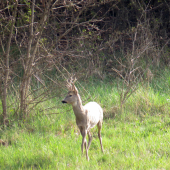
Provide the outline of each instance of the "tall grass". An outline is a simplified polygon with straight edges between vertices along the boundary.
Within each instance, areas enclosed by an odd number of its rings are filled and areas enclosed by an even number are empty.
[[[120,116],[119,107],[119,95],[115,81],[109,81],[103,82],[94,79],[87,83],[76,83],[84,104],[92,100],[98,102],[104,110],[104,119],[102,133],[104,153],[101,152],[100,145],[97,135],[97,128],[92,129],[93,139],[89,152],[90,161],[88,163],[84,155],[81,155],[81,142],[82,138],[76,125],[74,115],[71,106],[62,104],[61,101],[66,91],[63,91],[62,96],[56,96],[56,98],[46,101],[37,106],[36,110],[24,122],[18,124],[18,121],[11,121],[10,127],[1,127],[0,132],[0,139],[4,141],[5,145],[0,145],[0,169],[50,169],[106,169],[170,169],[169,157],[170,153],[170,115],[169,117],[170,110],[169,95],[170,77],[166,69],[161,78],[156,78],[148,85],[139,86],[138,90],[128,99],[124,106],[124,112]]]

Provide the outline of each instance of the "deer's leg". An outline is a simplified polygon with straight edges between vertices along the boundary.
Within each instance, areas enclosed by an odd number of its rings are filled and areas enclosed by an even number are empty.
[[[91,144],[92,138],[92,136],[90,130],[86,133],[88,133],[89,140],[87,150],[88,150]]]
[[[102,141],[101,134],[102,122],[100,120],[97,125],[98,129],[98,135],[100,142],[102,152],[105,152],[103,150]]]
[[[80,128],[80,130],[82,137],[82,143],[81,147],[82,153],[83,155],[83,150],[85,145],[86,154],[86,157],[88,161],[89,159],[88,155],[87,144],[86,140],[87,130],[84,128]]]

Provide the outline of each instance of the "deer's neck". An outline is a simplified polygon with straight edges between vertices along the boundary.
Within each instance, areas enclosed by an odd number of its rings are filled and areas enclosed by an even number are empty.
[[[75,113],[76,117],[81,115],[84,114],[84,107],[83,107],[81,99],[79,94],[77,95],[78,99],[77,97],[77,102],[76,102],[72,105],[73,107],[74,115]]]

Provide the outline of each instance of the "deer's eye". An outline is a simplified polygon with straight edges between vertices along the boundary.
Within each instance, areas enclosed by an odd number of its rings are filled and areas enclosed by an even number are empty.
[[[72,95],[69,95],[69,97],[72,97]]]

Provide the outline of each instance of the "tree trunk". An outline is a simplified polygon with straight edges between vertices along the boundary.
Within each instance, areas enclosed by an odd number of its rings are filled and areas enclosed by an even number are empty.
[[[14,6],[14,10],[12,18],[11,29],[10,27],[10,32],[8,40],[8,42],[5,54],[5,65],[4,72],[5,70],[4,78],[1,77],[3,82],[3,86],[1,82],[1,91],[2,97],[1,102],[2,100],[3,115],[3,119],[4,125],[6,125],[8,121],[7,118],[7,96],[8,82],[10,69],[9,66],[9,54],[10,50],[11,40],[13,34],[13,30],[15,22],[17,9],[18,4],[17,0]]]
[[[49,2],[46,4],[44,12],[36,31],[33,33],[34,12],[35,1],[36,0],[33,0],[32,5],[31,25],[30,26],[30,38],[28,44],[27,54],[26,61],[24,67],[24,73],[22,81],[20,88],[20,116],[19,114],[20,119],[25,118],[25,117],[28,113],[27,114],[28,107],[27,103],[28,93],[30,88],[30,84],[32,75],[34,62],[36,53],[40,38],[42,34],[42,32],[44,28],[44,26],[49,15],[49,12],[51,1],[47,1]],[[36,35],[36,40],[35,45],[33,49],[33,52],[31,53],[32,46],[32,42],[35,37]]]

